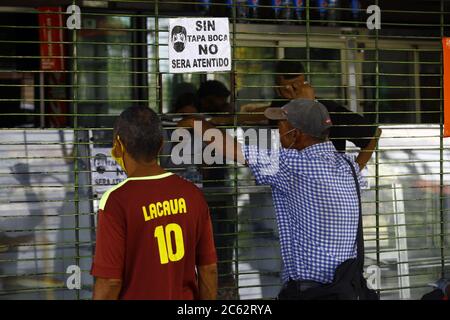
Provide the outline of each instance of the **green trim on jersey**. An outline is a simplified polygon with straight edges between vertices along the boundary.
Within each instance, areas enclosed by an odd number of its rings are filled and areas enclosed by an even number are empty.
[[[173,173],[171,172],[167,172],[159,175],[149,176],[139,177],[135,177],[127,178],[127,180],[153,180],[160,179],[173,175]]]
[[[162,174],[153,176],[135,177],[128,178],[111,188],[103,194],[100,201],[99,208],[100,210],[104,210],[105,206],[110,194],[114,191],[118,189],[123,186],[126,182],[136,180],[151,180],[162,179],[172,175],[174,174],[171,172],[167,172]]]

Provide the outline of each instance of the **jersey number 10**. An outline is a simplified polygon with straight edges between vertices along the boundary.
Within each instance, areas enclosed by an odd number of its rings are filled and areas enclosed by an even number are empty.
[[[175,223],[171,223],[165,226],[159,226],[155,228],[154,237],[157,238],[161,264],[166,264],[170,262],[168,261],[175,262],[181,260],[184,256],[185,251],[184,246],[183,236],[181,227]],[[172,237],[172,233],[175,241],[175,249],[173,246]]]

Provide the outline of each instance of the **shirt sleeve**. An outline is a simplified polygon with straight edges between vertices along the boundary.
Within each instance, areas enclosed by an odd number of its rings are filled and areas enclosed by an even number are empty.
[[[91,270],[91,274],[96,277],[112,279],[122,279],[125,255],[126,229],[126,224],[123,210],[120,206],[119,202],[114,198],[114,194],[110,194],[103,209],[99,209],[95,254]]]
[[[209,265],[217,263],[216,249],[215,247],[213,235],[212,224],[209,211],[209,208],[203,196],[200,194],[199,204],[200,208],[200,212],[198,226],[198,232],[196,252],[196,265],[199,266],[205,265]]]
[[[333,122],[334,138],[343,138],[353,143],[360,148],[366,148],[374,136],[378,127],[371,121],[365,117],[357,113],[351,111],[332,101],[324,101],[324,104],[334,104],[330,111],[333,112],[332,118]]]
[[[264,149],[260,149],[254,145],[242,145],[242,152],[255,178],[257,184],[264,185],[269,185],[282,191],[284,191],[289,188],[291,176],[288,173],[288,169],[285,160],[287,151],[282,148],[270,149],[272,150]]]

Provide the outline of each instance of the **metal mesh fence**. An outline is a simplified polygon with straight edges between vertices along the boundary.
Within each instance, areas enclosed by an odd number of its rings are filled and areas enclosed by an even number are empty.
[[[96,212],[102,192],[126,177],[111,161],[112,127],[115,117],[129,105],[145,105],[162,115],[167,139],[159,161],[171,171],[186,176],[192,168],[174,165],[170,160],[171,134],[176,125],[175,101],[180,94],[195,91],[203,81],[214,79],[222,81],[231,92],[230,103],[232,110],[217,114],[229,118],[218,127],[225,129],[268,128],[267,124],[238,122],[248,105],[268,105],[277,98],[275,64],[281,59],[303,62],[306,76],[320,98],[332,100],[369,119],[383,130],[378,146],[364,173],[369,182],[363,193],[363,201],[366,265],[379,268],[378,288],[383,299],[417,299],[430,290],[428,284],[449,273],[449,147],[443,135],[442,51],[440,39],[448,33],[450,4],[444,1],[217,1],[62,1],[4,2],[0,11],[0,299],[87,299],[91,297],[93,279],[89,274],[95,242]],[[202,187],[211,209],[218,253],[221,288],[227,288],[231,298],[250,299],[273,299],[279,291],[281,263],[278,232],[269,188],[257,185],[246,167],[228,164],[220,166],[197,165],[196,182]],[[168,24],[170,18],[181,16],[229,16],[233,59],[231,72],[171,74],[168,67]],[[371,3],[381,7],[381,29],[368,30],[366,9]],[[65,9],[73,3],[81,7],[81,28],[70,30],[65,24],[71,15]],[[81,268],[81,287],[69,290],[70,265]],[[347,152],[357,153],[359,149],[347,141]]]

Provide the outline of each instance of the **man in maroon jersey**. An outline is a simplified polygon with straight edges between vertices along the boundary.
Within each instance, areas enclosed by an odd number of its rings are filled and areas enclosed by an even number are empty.
[[[131,107],[122,112],[115,124],[112,155],[127,174],[128,178],[105,193],[100,202],[99,208],[96,249],[91,273],[95,278],[93,299],[215,299],[217,290],[217,278],[216,255],[208,207],[201,191],[193,184],[176,175],[166,171],[157,164],[157,156],[162,146],[162,131],[159,118],[151,109],[143,107]]]

